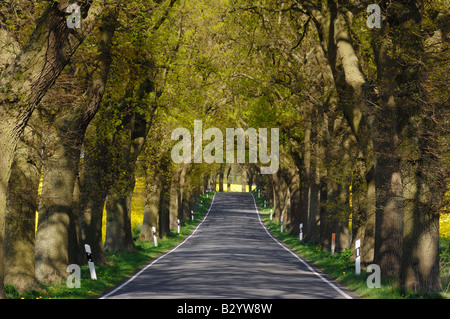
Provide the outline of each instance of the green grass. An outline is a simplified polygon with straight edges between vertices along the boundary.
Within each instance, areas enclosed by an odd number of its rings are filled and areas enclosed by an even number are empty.
[[[107,254],[108,265],[96,265],[97,280],[91,280],[88,266],[81,266],[81,288],[68,288],[65,282],[42,285],[40,291],[27,291],[20,295],[12,285],[5,285],[7,298],[23,299],[68,299],[95,298],[116,286],[133,275],[136,271],[182,242],[196,227],[207,210],[212,197],[201,196],[204,206],[198,206],[194,221],[186,220],[181,229],[181,234],[177,234],[173,229],[170,236],[158,240],[158,247],[154,247],[153,242],[143,241],[135,241],[136,250],[132,252],[112,253]],[[397,289],[393,279],[382,279],[381,288],[368,288],[366,282],[368,275],[363,267],[360,275],[356,275],[354,271],[354,262],[349,259],[351,252],[337,253],[332,256],[329,251],[323,249],[318,245],[310,243],[299,242],[298,237],[285,232],[280,234],[280,226],[278,222],[269,221],[269,214],[271,207],[263,208],[263,199],[257,199],[265,223],[272,234],[308,261],[316,265],[323,271],[359,295],[365,298],[423,298],[424,296],[409,294],[405,296]],[[444,293],[447,289],[447,293],[437,294],[426,297],[441,298],[450,298],[450,238],[441,238],[441,275]],[[132,236],[136,238],[139,234],[139,227],[134,227]]]
[[[130,277],[141,268],[156,258],[167,252],[183,241],[195,228],[201,220],[209,207],[210,202],[212,198],[211,193],[208,199],[205,194],[199,197],[203,202],[203,206],[198,205],[198,209],[194,213],[194,222],[190,219],[186,219],[182,225],[180,235],[174,229],[169,236],[158,240],[158,247],[154,246],[153,241],[135,241],[136,248],[134,252],[110,253],[106,255],[108,265],[95,265],[97,280],[90,279],[90,274],[88,266],[81,266],[81,288],[68,288],[65,280],[56,283],[48,284],[40,284],[40,291],[27,291],[20,295],[12,285],[5,285],[7,298],[16,299],[76,299],[95,298],[118,285],[125,280]],[[133,235],[138,236],[139,228],[134,229]]]
[[[356,275],[355,270],[355,263],[350,259],[352,252],[348,249],[342,253],[336,253],[332,256],[330,251],[325,249],[319,245],[314,243],[310,243],[300,242],[298,236],[295,236],[285,231],[281,234],[280,227],[280,223],[275,221],[270,221],[270,210],[272,207],[263,208],[263,199],[256,198],[264,223],[274,236],[285,244],[309,262],[315,265],[327,274],[363,298],[376,299],[401,299],[424,298],[450,298],[450,288],[448,288],[450,277],[450,238],[441,238],[441,275],[444,292],[430,295],[423,295],[411,293],[404,295],[397,286],[395,278],[381,278],[381,288],[368,288],[367,283],[367,278],[372,273],[367,273],[366,268],[362,267],[360,275]]]

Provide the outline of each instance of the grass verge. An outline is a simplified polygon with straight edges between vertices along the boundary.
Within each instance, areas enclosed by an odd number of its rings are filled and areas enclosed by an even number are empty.
[[[285,231],[281,233],[280,222],[270,220],[270,210],[274,207],[268,207],[264,208],[263,199],[255,197],[257,201],[262,218],[266,226],[274,236],[309,262],[315,265],[327,274],[363,298],[374,299],[402,299],[425,298],[450,299],[450,238],[441,238],[441,275],[443,286],[443,292],[429,295],[424,295],[413,293],[403,295],[397,286],[395,278],[381,278],[381,288],[369,288],[367,284],[367,279],[371,273],[367,273],[366,268],[361,265],[361,275],[356,275],[354,261],[351,260],[352,253],[349,248],[344,252],[331,255],[330,251],[315,243],[300,242],[298,237]]]
[[[164,238],[158,240],[158,247],[154,246],[153,242],[145,241],[135,241],[136,249],[131,252],[112,252],[106,254],[108,265],[95,265],[97,280],[90,279],[90,274],[88,266],[81,266],[81,288],[68,288],[65,280],[49,284],[40,284],[40,291],[30,290],[20,295],[12,285],[5,285],[6,293],[7,298],[14,299],[78,299],[95,298],[123,282],[154,259],[169,251],[188,237],[198,224],[206,213],[212,199],[211,192],[207,198],[206,194],[199,197],[203,201],[203,205],[198,205],[197,209],[194,213],[194,220],[186,219],[182,225],[180,235],[176,230],[172,230],[170,235]]]

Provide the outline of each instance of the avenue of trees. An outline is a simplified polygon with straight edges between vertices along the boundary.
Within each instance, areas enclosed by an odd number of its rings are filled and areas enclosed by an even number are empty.
[[[145,181],[145,211],[139,240],[151,240],[151,227],[156,225],[159,237],[167,236],[178,220],[188,218],[199,194],[217,185],[221,191],[233,167],[241,172],[243,185],[255,185],[274,206],[274,220],[283,219],[289,232],[297,233],[300,222],[304,225],[305,240],[330,247],[331,233],[335,233],[337,252],[354,246],[355,239],[361,239],[361,261],[380,265],[382,275],[396,277],[401,289],[428,292],[442,291],[439,268],[439,218],[448,204],[450,115],[449,100],[449,1],[301,0],[132,0],[47,1],[1,0],[0,11],[0,297],[4,297],[4,284],[12,284],[20,291],[38,288],[38,283],[66,279],[68,264],[85,264],[84,244],[90,244],[95,264],[106,263],[105,252],[135,250],[130,221],[132,195],[138,177]],[[183,127],[194,133],[194,120],[202,120],[203,129],[219,128],[225,136],[226,128],[279,128],[279,170],[271,175],[260,174],[260,164],[250,164],[248,150],[245,163],[220,161],[212,163],[174,163],[171,157],[173,129]],[[68,28],[66,7],[75,3],[80,7],[81,28]],[[367,6],[376,2],[381,9],[381,28],[369,28]],[[106,240],[102,240],[102,220],[106,209]],[[204,138],[203,147],[211,142]]]

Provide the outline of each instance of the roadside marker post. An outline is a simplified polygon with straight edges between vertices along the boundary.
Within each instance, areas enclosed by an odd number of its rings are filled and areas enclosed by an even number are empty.
[[[194,214],[192,209],[191,211],[191,219],[193,222],[194,218]]]
[[[334,255],[335,251],[335,235],[337,234],[333,233],[332,232],[331,245],[331,255]]]
[[[361,269],[360,252],[360,239],[357,239],[355,243],[355,256],[356,254],[355,263],[355,272],[358,276],[360,273]]]
[[[180,219],[177,219],[177,229],[179,235],[180,233]]]
[[[266,208],[266,200],[264,200],[264,208]]]
[[[96,280],[97,280],[97,278],[95,270],[95,266],[93,261],[92,256],[90,245],[86,244],[85,245],[85,249],[88,262],[90,273],[91,279]]]
[[[299,232],[299,240],[302,241],[303,239],[303,223],[300,223],[299,228],[300,229]]]
[[[281,233],[283,233],[283,218],[281,218]]]
[[[270,213],[270,220],[274,219],[273,218],[273,211],[271,208]]]
[[[154,227],[152,227],[153,234],[153,238],[155,247],[156,247],[158,246],[156,234],[156,228]]]

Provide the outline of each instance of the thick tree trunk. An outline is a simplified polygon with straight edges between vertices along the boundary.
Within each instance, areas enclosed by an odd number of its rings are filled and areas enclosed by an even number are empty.
[[[300,186],[299,175],[296,168],[292,167],[293,168],[282,170],[283,177],[287,184],[289,190],[290,210],[286,224],[286,229],[293,234],[297,235],[299,233],[300,215]]]
[[[179,206],[180,204],[178,196],[180,172],[175,167],[173,174],[170,187],[170,202],[169,206],[170,224],[170,229],[177,229],[177,222],[179,211]]]
[[[106,182],[102,173],[106,166],[97,166],[96,170],[86,161],[82,177],[81,186],[80,212],[79,217],[79,227],[80,261],[82,264],[87,263],[84,247],[85,244],[89,244],[92,252],[92,257],[95,264],[99,265],[108,263],[107,262],[103,247],[102,230],[102,219],[107,193],[108,187],[105,186]]]
[[[58,116],[51,126],[47,136],[50,141],[46,146],[47,157],[44,162],[44,171],[43,192],[41,198],[41,205],[39,209],[39,220],[45,223],[54,216],[58,215],[65,216],[59,220],[63,223],[59,225],[53,221],[45,225],[39,225],[36,241],[36,248],[37,271],[40,280],[47,281],[55,279],[57,275],[66,276],[67,263],[73,263],[80,264],[79,257],[84,249],[78,242],[79,237],[76,230],[79,222],[79,216],[75,216],[72,204],[75,184],[78,173],[81,146],[83,142],[86,129],[89,123],[98,110],[105,90],[109,69],[111,63],[110,50],[115,27],[116,14],[115,10],[111,10],[102,19],[100,29],[100,53],[97,58],[99,70],[93,74],[84,96],[77,101],[75,108]],[[48,266],[48,262],[61,265],[66,264],[62,273],[57,269],[55,274]],[[62,252],[63,248],[67,251],[60,255],[63,260],[56,261],[52,251]],[[57,229],[61,233],[61,237],[50,235]],[[68,260],[64,260],[66,253]],[[52,274],[45,273],[50,270]],[[66,219],[70,221],[66,225]],[[64,226],[69,228],[63,230]]]
[[[437,203],[443,200],[436,197],[439,192],[443,195],[443,191],[432,189],[437,185],[432,185],[435,183],[434,173],[426,170],[436,170],[436,166],[432,165],[424,165],[424,162],[418,160],[414,164],[404,163],[403,168],[403,173],[405,204],[404,210],[405,216],[405,227],[403,249],[403,256],[401,265],[400,278],[401,288],[406,291],[434,292],[438,292],[442,290],[439,265],[439,215],[437,210],[436,212]]]
[[[7,185],[10,177],[14,151],[18,141],[34,109],[62,71],[72,55],[93,27],[95,20],[101,9],[98,5],[91,8],[91,4],[84,3],[82,12],[85,16],[89,9],[89,14],[84,21],[82,29],[72,30],[67,28],[64,12],[70,1],[61,1],[49,4],[36,26],[27,43],[15,59],[1,75],[0,112],[0,147],[2,154],[0,161],[0,247],[4,247],[4,234]],[[4,297],[3,283],[4,279],[4,269],[3,262],[0,262],[0,298]],[[4,260],[3,249],[0,249],[0,261]]]
[[[117,252],[126,251],[131,251],[135,249],[135,244],[134,246],[131,230],[131,198],[134,188],[134,181],[129,181],[129,183],[126,190],[111,188],[107,197],[106,203],[107,219],[106,237],[104,246],[104,250]]]
[[[150,173],[146,172],[145,187],[145,201],[143,222],[141,230],[140,240],[153,241],[153,236],[152,227],[159,228],[159,211],[161,196],[163,177],[160,171]]]
[[[107,213],[107,229],[104,249],[110,251],[134,250],[134,246],[133,239],[131,235],[131,199],[135,183],[135,173],[138,158],[142,150],[152,123],[153,116],[157,106],[156,104],[152,103],[148,114],[142,114],[137,109],[137,104],[146,99],[150,93],[154,90],[154,84],[151,77],[152,62],[147,60],[149,76],[141,80],[137,89],[135,86],[137,79],[132,78],[128,84],[128,88],[124,98],[125,114],[122,124],[126,127],[124,131],[119,131],[114,142],[118,145],[115,150],[116,164],[111,173],[117,177],[109,191],[106,203]]]
[[[14,129],[7,127],[4,122],[0,122],[0,148],[2,151],[2,156],[0,156],[0,298],[4,298],[4,273],[5,275],[4,266],[4,244],[5,224],[7,197],[7,187],[11,171],[11,166],[13,159],[16,146],[17,134]]]
[[[47,143],[44,161],[44,172],[42,192],[39,208],[39,213],[38,228],[36,236],[36,276],[39,281],[48,282],[60,279],[66,277],[66,269],[69,262],[69,236],[70,232],[75,230],[70,228],[75,226],[73,216],[72,202],[73,198],[75,181],[77,177],[79,159],[80,151],[77,145],[71,145],[72,140],[68,143],[68,135],[60,134],[66,130],[54,129],[60,125],[55,125],[48,137],[51,142]]]
[[[105,116],[108,120],[108,115],[102,114],[102,120],[97,123],[93,124],[88,128],[84,145],[85,151],[81,172],[80,183],[80,187],[81,197],[80,201],[79,230],[79,241],[81,245],[86,244],[90,245],[93,259],[96,264],[103,264],[107,263],[103,248],[102,225],[103,215],[107,194],[111,184],[110,172],[111,167],[109,147],[112,143],[113,138],[111,134],[106,134],[106,137],[100,138],[107,129],[102,124],[109,122],[104,120]],[[87,262],[85,257],[80,256],[80,261]],[[79,251],[83,252],[84,247]]]
[[[393,59],[394,54],[392,41],[389,35],[390,31],[388,23],[384,23],[382,28],[375,36],[374,47],[380,92],[380,109],[376,114],[374,122],[374,149],[377,160],[375,170],[375,180],[377,192],[376,207],[376,233],[374,255],[374,262],[379,265],[383,276],[398,276],[402,257],[403,227],[403,203],[402,184],[400,168],[400,157],[398,147],[399,136],[397,119],[398,109],[396,98],[394,92],[400,89],[396,81],[398,75],[397,66]]]
[[[14,285],[19,292],[38,288],[37,281],[35,277],[35,220],[38,202],[38,190],[40,181],[42,165],[41,152],[42,135],[40,119],[35,112],[26,127],[15,152],[15,156],[8,188],[8,196],[6,218],[5,241],[5,265],[6,269],[5,278],[5,283]]]

